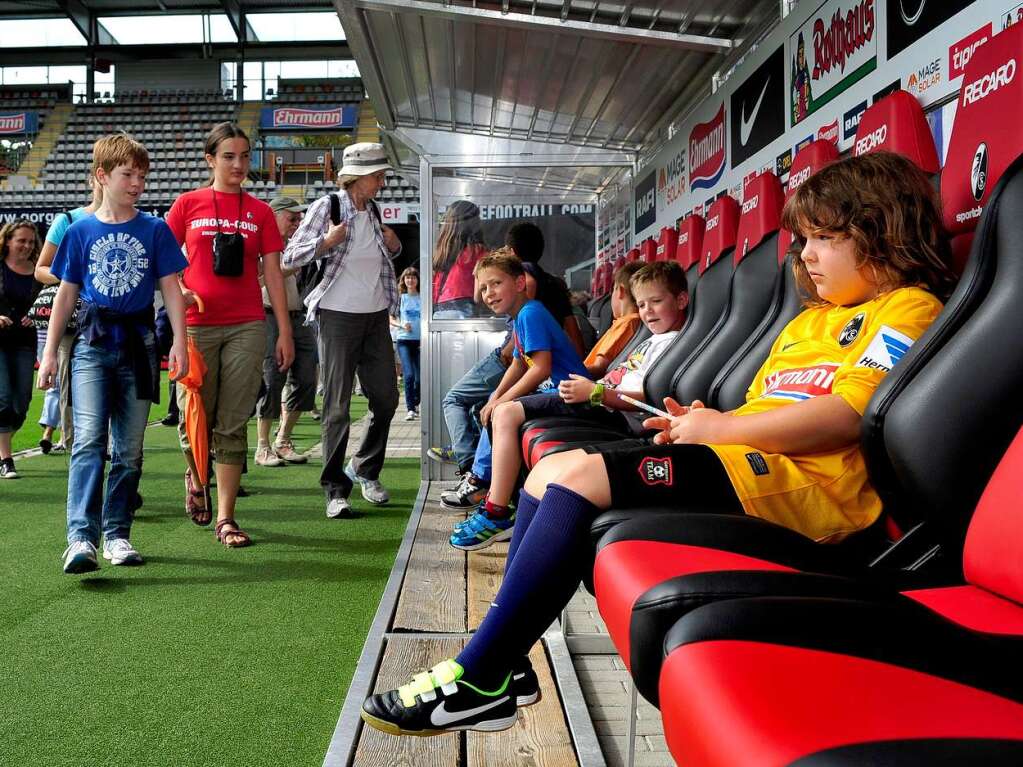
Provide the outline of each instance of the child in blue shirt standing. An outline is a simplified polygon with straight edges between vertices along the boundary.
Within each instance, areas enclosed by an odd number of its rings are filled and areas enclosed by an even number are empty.
[[[75,222],[63,238],[51,269],[61,281],[54,303],[38,379],[41,390],[52,387],[57,370],[57,350],[76,300],[81,296],[82,303],[71,361],[72,408],[76,434],[70,462],[67,511],[67,548],[63,555],[65,573],[76,574],[98,569],[97,549],[102,531],[104,557],[116,565],[140,565],[143,559],[130,543],[131,504],[137,493],[141,472],[143,438],[151,402],[157,401],[160,381],[156,355],[153,300],[158,285],[175,334],[168,361],[177,378],[187,374],[188,361],[185,344],[184,304],[176,276],[187,264],[173,235],[164,221],[134,208],[144,188],[150,160],[145,146],[124,134],[101,138],[93,147],[93,174],[104,191],[102,203],[94,215]],[[104,497],[104,459],[110,428],[111,464]]]

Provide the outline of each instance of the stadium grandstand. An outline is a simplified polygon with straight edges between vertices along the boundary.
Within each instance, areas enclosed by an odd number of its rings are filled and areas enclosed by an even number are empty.
[[[0,410],[0,646],[0,765],[92,764],[369,767],[907,767],[1023,764],[1023,690],[1017,669],[1023,630],[1023,355],[1013,317],[1023,313],[1023,133],[1023,3],[1013,0],[0,0]],[[165,243],[159,259],[153,351],[147,282],[142,310],[103,303],[96,279],[117,280],[141,260],[103,227],[128,227],[137,207]],[[104,170],[108,202],[86,210],[95,142],[122,131],[145,145],[152,163],[135,206]],[[46,237],[60,286],[42,294],[31,229]],[[148,381],[163,395],[132,425],[130,392]],[[49,318],[66,311],[82,324],[66,342]],[[104,389],[92,382],[107,368],[118,371]],[[159,378],[140,361],[160,353]],[[179,312],[189,340],[172,338]],[[174,379],[187,349],[189,376]]]

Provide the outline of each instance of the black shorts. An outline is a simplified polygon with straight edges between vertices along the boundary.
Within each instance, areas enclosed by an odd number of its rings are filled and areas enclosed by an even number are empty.
[[[568,404],[556,393],[542,393],[524,396],[515,400],[523,407],[526,420],[546,417],[563,416],[568,416],[599,425],[627,432],[629,427],[626,417],[621,411],[607,409],[603,407],[592,407],[587,404]]]
[[[588,454],[600,454],[604,460],[612,496],[612,508],[621,509],[641,507],[668,507],[687,513],[744,514],[744,510],[722,463],[712,449],[703,445],[655,445],[646,440],[633,439],[606,444],[590,445],[583,448]]]

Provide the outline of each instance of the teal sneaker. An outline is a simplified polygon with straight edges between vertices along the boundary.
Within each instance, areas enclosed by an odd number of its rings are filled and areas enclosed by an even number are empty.
[[[513,531],[515,516],[514,511],[505,519],[490,519],[483,510],[479,510],[459,526],[449,539],[450,544],[455,548],[466,551],[472,551],[485,548],[496,542],[511,539]]]

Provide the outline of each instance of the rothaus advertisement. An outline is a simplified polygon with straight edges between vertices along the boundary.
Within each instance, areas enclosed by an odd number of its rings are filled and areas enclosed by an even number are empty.
[[[878,31],[874,0],[829,0],[817,8],[789,39],[789,48],[793,56],[790,84],[792,124],[796,125],[823,107],[876,68]]]

